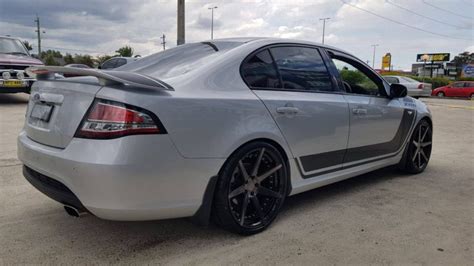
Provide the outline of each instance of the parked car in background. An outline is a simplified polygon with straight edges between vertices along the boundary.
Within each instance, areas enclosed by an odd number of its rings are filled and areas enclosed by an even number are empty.
[[[68,64],[66,65],[65,66],[65,67],[78,68],[83,68],[87,69],[92,67],[89,66],[84,64]],[[66,77],[73,77],[78,76],[73,74],[64,73],[63,76]]]
[[[468,97],[472,99],[474,99],[474,81],[459,81],[445,86],[437,88],[432,91],[432,96],[445,97]]]
[[[28,181],[39,190],[64,205],[69,214],[77,216],[87,211],[101,218],[115,220],[152,220],[192,216],[202,223],[208,223],[211,215],[222,228],[242,234],[258,233],[270,225],[278,214],[287,196],[292,195],[391,165],[397,165],[406,172],[414,174],[424,171],[429,162],[432,144],[432,116],[424,103],[408,96],[404,85],[390,84],[358,58],[336,48],[305,41],[263,38],[237,38],[185,44],[144,58],[113,71],[107,71],[49,66],[28,69],[34,73],[70,73],[85,76],[58,81],[53,79],[39,80],[33,86],[24,127],[18,138],[18,157],[24,164],[24,174]]]
[[[136,61],[141,58],[133,57],[113,57],[113,58],[106,60],[103,64],[99,65],[98,69],[112,69],[117,68],[126,64]]]
[[[432,93],[432,85],[428,83],[424,83],[405,76],[384,76],[384,79],[391,84],[399,84],[403,85],[407,88],[408,92],[408,95],[414,97],[414,98],[423,97],[430,97]]]
[[[29,76],[25,71],[26,68],[32,66],[39,66],[44,64],[40,60],[33,58],[20,40],[15,38],[0,36],[0,93],[8,93],[29,92],[32,84],[35,80],[34,78]]]

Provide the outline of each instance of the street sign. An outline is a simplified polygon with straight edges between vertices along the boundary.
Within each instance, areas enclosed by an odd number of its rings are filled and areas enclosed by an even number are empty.
[[[450,53],[433,53],[429,54],[417,54],[417,62],[425,62],[424,57],[426,57],[426,62],[441,62],[450,61]]]
[[[391,55],[392,54],[388,53],[386,55],[382,57],[382,69],[385,70],[386,68],[390,70],[391,60]]]

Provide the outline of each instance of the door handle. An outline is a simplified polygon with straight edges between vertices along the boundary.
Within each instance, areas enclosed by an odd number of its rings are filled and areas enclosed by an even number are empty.
[[[367,113],[367,109],[359,108],[356,108],[352,109],[353,114],[360,115],[366,115]]]
[[[277,107],[276,109],[277,113],[282,114],[296,114],[300,111],[299,110],[297,107],[292,107],[287,106],[283,107]]]

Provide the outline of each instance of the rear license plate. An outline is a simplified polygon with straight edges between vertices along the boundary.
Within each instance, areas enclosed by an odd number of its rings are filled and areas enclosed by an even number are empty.
[[[45,104],[35,104],[31,112],[30,118],[34,118],[42,121],[49,122],[52,112],[54,106]]]
[[[19,80],[7,80],[3,81],[3,86],[6,87],[24,87],[26,86],[26,82]]]

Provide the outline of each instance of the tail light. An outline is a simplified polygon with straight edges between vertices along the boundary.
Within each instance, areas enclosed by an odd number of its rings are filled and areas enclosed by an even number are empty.
[[[421,83],[418,85],[418,89],[423,89],[424,88],[424,84],[422,83]]]
[[[85,117],[75,135],[75,137],[81,138],[102,139],[108,139],[117,138],[129,135],[144,134],[166,134],[167,132],[157,117],[152,113],[146,110],[140,108],[117,102],[102,100],[95,100]]]

